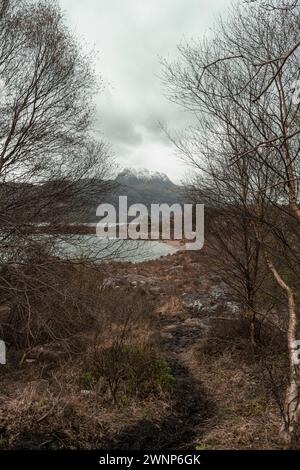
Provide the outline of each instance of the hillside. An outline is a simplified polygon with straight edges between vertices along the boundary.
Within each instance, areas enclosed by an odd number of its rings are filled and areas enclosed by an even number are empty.
[[[175,203],[183,203],[185,202],[182,190],[180,186],[173,183],[165,174],[157,172],[151,172],[145,169],[137,170],[127,168],[118,174],[115,181],[114,189],[108,194],[103,195],[101,191],[97,192],[97,186],[101,187],[101,181],[93,180],[93,190],[88,198],[85,198],[85,204],[87,209],[85,222],[94,222],[99,220],[96,217],[96,209],[99,204],[104,203],[110,203],[117,207],[119,196],[127,196],[128,200],[128,206],[135,204],[144,204],[149,208],[151,204],[160,204],[165,203],[171,205]]]

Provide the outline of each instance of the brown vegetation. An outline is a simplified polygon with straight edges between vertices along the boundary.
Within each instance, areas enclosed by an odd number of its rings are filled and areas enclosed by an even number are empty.
[[[0,411],[2,448],[97,448],[106,446],[112,448],[177,448],[208,449],[233,448],[238,449],[281,448],[277,431],[286,380],[287,355],[283,332],[277,324],[277,314],[273,312],[274,327],[260,318],[259,347],[254,348],[249,341],[249,323],[240,316],[240,311],[231,310],[230,293],[223,292],[221,280],[217,281],[211,269],[209,249],[201,253],[179,253],[161,260],[138,264],[122,263],[110,263],[92,267],[53,263],[54,279],[66,279],[59,290],[54,290],[47,297],[47,308],[43,308],[42,297],[29,297],[32,304],[23,305],[25,317],[32,310],[37,334],[29,348],[27,341],[27,330],[18,329],[18,344],[9,344],[8,367],[0,369],[2,384]],[[63,309],[63,298],[69,299],[73,296],[73,321],[68,321],[67,313]],[[194,295],[204,306],[199,310],[196,303],[192,306]],[[66,321],[62,327],[60,319],[65,317]],[[44,331],[41,325],[52,325]],[[111,285],[114,278],[118,285]]]

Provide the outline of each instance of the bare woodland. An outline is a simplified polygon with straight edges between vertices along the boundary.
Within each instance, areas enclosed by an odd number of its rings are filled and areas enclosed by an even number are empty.
[[[299,135],[299,44],[299,2],[268,1],[257,1],[235,5],[226,20],[218,22],[211,38],[179,46],[179,60],[174,63],[164,62],[164,79],[168,97],[195,115],[197,123],[183,135],[174,138],[175,143],[185,161],[194,169],[189,191],[209,194],[212,205],[224,214],[217,218],[213,228],[215,242],[214,248],[225,262],[228,279],[231,270],[233,287],[243,299],[246,313],[251,321],[251,340],[255,345],[255,325],[257,312],[268,307],[260,303],[266,267],[280,288],[289,313],[287,336],[290,360],[290,376],[283,414],[282,432],[286,440],[292,439],[297,431],[299,419],[299,366],[296,361],[299,335],[299,309],[298,300],[299,278]]]
[[[54,226],[68,219],[70,211],[80,219],[95,188],[94,180],[101,181],[96,193],[105,194],[113,189],[114,159],[106,142],[95,138],[94,96],[103,86],[93,72],[93,55],[84,53],[73,34],[67,28],[60,9],[55,1],[1,0],[0,6],[0,335],[17,353],[20,368],[37,348],[60,341],[59,347],[84,369],[84,386],[98,396],[108,394],[113,407],[125,407],[129,399],[148,398],[154,408],[153,394],[157,394],[167,410],[172,407],[168,401],[175,379],[157,344],[158,332],[150,330],[153,313],[165,314],[167,309],[184,308],[169,286],[167,308],[155,305],[160,287],[155,284],[155,266],[150,265],[152,276],[148,293],[141,275],[134,273],[135,293],[115,281],[121,271],[128,280],[119,265],[103,269],[91,262],[78,266],[60,261],[50,255],[50,248],[62,234],[55,233],[40,241],[31,227],[45,219]],[[281,397],[275,385],[274,390],[280,416],[280,438],[283,447],[299,447],[300,417],[300,299],[300,209],[299,204],[300,150],[300,4],[298,0],[255,0],[236,3],[206,38],[183,43],[178,46],[178,59],[173,62],[162,59],[162,80],[167,97],[193,116],[194,123],[182,133],[170,136],[179,156],[190,168],[190,177],[185,183],[185,193],[195,203],[205,200],[208,205],[206,256],[212,260],[211,273],[220,277],[230,290],[233,299],[242,307],[240,315],[249,327],[247,341],[255,358],[261,344],[261,325],[266,324],[284,334],[289,366],[285,373],[287,385]],[[55,405],[39,418],[38,424],[48,418],[59,401],[56,397]],[[52,382],[61,380],[69,366],[64,365]],[[170,279],[172,268],[166,263],[166,275],[161,284]],[[189,264],[191,260],[180,253],[180,262]],[[171,348],[176,370],[178,357]],[[81,333],[80,346],[72,342]],[[107,282],[110,268],[115,277]],[[87,334],[89,346],[81,344]],[[64,392],[61,384],[58,397]],[[192,262],[201,264],[200,257]],[[185,272],[185,264],[178,266]],[[105,379],[108,385],[103,393]]]
[[[11,0],[1,3],[0,32],[0,68],[1,86],[0,109],[0,288],[4,317],[1,322],[2,335],[14,344],[20,342],[28,348],[37,343],[40,332],[44,338],[54,338],[53,323],[60,329],[60,336],[76,329],[74,313],[68,304],[73,302],[79,316],[89,299],[79,293],[74,298],[74,289],[67,273],[69,268],[57,264],[51,255],[51,249],[63,234],[50,234],[40,240],[33,228],[43,219],[53,226],[66,223],[70,212],[82,221],[82,214],[86,207],[86,201],[94,192],[93,178],[97,177],[97,194],[105,194],[112,186],[111,179],[114,163],[108,144],[94,138],[94,112],[93,97],[102,85],[94,74],[91,55],[84,54],[76,40],[66,27],[63,16],[56,2],[48,1],[32,2]],[[55,301],[66,306],[64,322],[62,312],[53,312]],[[41,306],[46,300],[46,307],[41,314]]]

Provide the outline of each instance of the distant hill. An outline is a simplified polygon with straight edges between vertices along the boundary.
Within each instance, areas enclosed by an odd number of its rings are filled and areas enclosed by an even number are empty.
[[[160,204],[165,203],[171,205],[175,203],[186,203],[182,194],[182,188],[171,181],[165,173],[151,172],[145,169],[137,170],[127,168],[118,174],[115,181],[104,182],[97,178],[81,180],[73,186],[71,191],[64,191],[62,196],[54,196],[59,194],[64,185],[69,186],[67,181],[55,181],[40,185],[4,184],[0,185],[0,197],[5,198],[9,204],[14,199],[30,202],[30,198],[36,199],[36,191],[40,194],[41,208],[44,204],[45,209],[39,211],[38,215],[34,217],[37,222],[46,222],[53,218],[62,223],[92,223],[100,221],[96,216],[96,210],[99,204],[108,203],[118,207],[119,196],[128,196],[128,206],[136,203],[146,205],[149,209],[151,204]],[[50,206],[48,200],[49,189],[52,196]],[[28,220],[32,219],[28,213]]]
[[[114,190],[104,195],[100,193],[98,198],[96,189],[97,181],[94,179],[95,190],[93,198],[88,201],[88,218],[87,222],[93,222],[98,221],[95,214],[97,206],[103,202],[112,204],[116,207],[118,207],[119,196],[127,196],[128,200],[128,206],[135,204],[145,204],[149,209],[151,204],[157,204],[166,203],[171,205],[175,203],[183,202],[181,194],[181,187],[173,183],[164,173],[154,172],[144,169],[138,170],[126,168],[118,174],[115,181],[116,185]]]

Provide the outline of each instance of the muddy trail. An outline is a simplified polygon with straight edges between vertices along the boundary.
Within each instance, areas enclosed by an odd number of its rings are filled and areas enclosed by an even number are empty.
[[[200,381],[195,378],[192,370],[186,363],[184,356],[187,350],[193,347],[203,333],[197,322],[183,322],[180,316],[173,317],[165,316],[159,320],[161,335],[163,354],[170,364],[176,381],[172,395],[173,403],[171,413],[161,421],[155,421],[148,419],[143,419],[134,425],[123,429],[121,433],[105,441],[105,448],[125,450],[142,450],[155,449],[159,450],[174,449],[194,449],[201,437],[208,429],[213,417],[216,413],[216,406]]]

